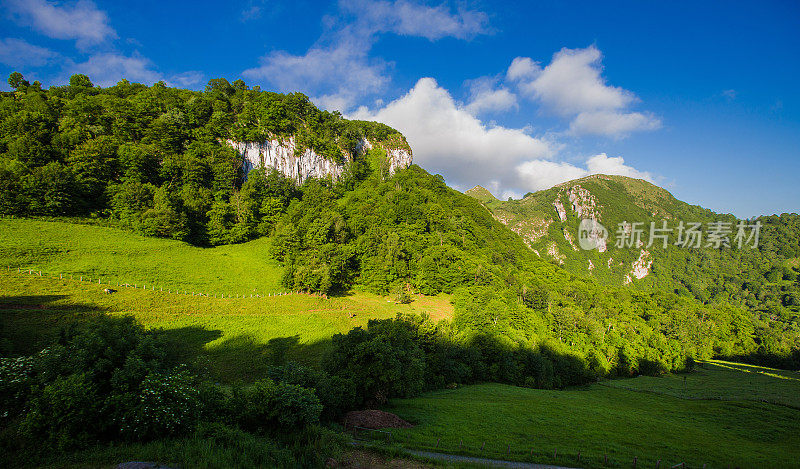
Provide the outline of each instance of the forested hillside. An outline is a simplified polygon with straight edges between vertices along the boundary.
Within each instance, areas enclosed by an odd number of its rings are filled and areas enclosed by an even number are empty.
[[[462,346],[489,338],[501,350],[543,350],[577,359],[573,377],[563,376],[561,383],[580,381],[589,376],[660,372],[682,368],[694,358],[736,355],[794,367],[800,342],[792,293],[797,281],[797,265],[782,265],[766,253],[726,249],[704,249],[682,261],[687,251],[676,252],[670,264],[652,264],[665,272],[644,277],[648,284],[614,285],[612,275],[597,281],[578,269],[552,262],[493,217],[480,202],[446,186],[442,178],[415,166],[390,175],[380,170],[380,154],[354,160],[339,180],[312,179],[299,187],[278,173],[254,169],[245,180],[239,155],[219,142],[221,138],[262,139],[269,135],[291,135],[331,157],[351,150],[357,138],[368,137],[394,145],[405,145],[404,137],[382,124],[346,121],[336,114],[319,111],[301,94],[282,95],[247,89],[242,81],[211,80],[205,92],[186,91],[157,84],[151,87],[123,82],[106,90],[92,86],[87,76],[74,75],[69,85],[45,91],[13,74],[10,81],[16,91],[2,95],[2,212],[12,214],[88,215],[150,235],[182,239],[197,244],[225,244],[262,236],[271,236],[271,254],[284,265],[283,282],[287,288],[340,294],[357,285],[377,293],[392,293],[399,302],[411,301],[411,293],[453,293],[455,309],[454,321],[429,327],[437,341]],[[715,220],[716,214],[683,204],[654,186],[626,190],[616,179],[607,178],[600,199],[613,201],[614,212],[603,208],[603,222],[613,222],[633,212],[637,216],[698,217]],[[525,384],[527,365],[515,359],[500,367],[498,352],[485,351],[487,360],[495,365],[479,377]],[[796,228],[790,227],[766,236],[761,244],[796,253]],[[562,246],[571,244],[564,228],[552,222],[542,239]],[[751,274],[766,265],[770,276],[750,289]],[[570,202],[559,186],[542,196],[551,204],[556,195]],[[607,262],[610,272],[623,271],[630,260],[614,255],[620,269]],[[595,258],[596,270],[606,267],[606,258]],[[673,286],[680,276],[688,282],[683,289]],[[555,213],[552,205],[534,209]],[[484,197],[489,205],[500,203]]]
[[[0,213],[19,215],[63,215],[108,218],[144,234],[179,239],[199,245],[236,243],[267,234],[294,194],[292,185],[262,172],[244,182],[242,157],[223,140],[262,142],[268,138],[294,137],[299,154],[308,148],[329,159],[340,163],[356,154],[356,147],[363,138],[390,148],[408,148],[403,136],[389,127],[378,123],[344,120],[340,114],[320,111],[300,92],[286,95],[251,89],[241,80],[211,79],[204,93],[168,87],[162,81],[150,87],[125,80],[110,88],[95,87],[85,75],[73,75],[68,85],[43,90],[38,82],[30,84],[16,71],[7,81],[15,91],[0,93]],[[381,149],[369,151],[370,158],[381,157]]]
[[[677,200],[669,192],[645,181],[618,176],[591,176],[534,193],[530,193],[520,200],[501,201],[487,197],[474,189],[468,193],[482,201],[494,216],[522,236],[537,255],[578,275],[616,286],[626,285],[638,291],[665,291],[709,305],[730,304],[751,311],[757,324],[772,324],[764,331],[772,331],[756,340],[772,342],[785,331],[796,328],[800,306],[800,281],[798,277],[798,258],[800,254],[800,216],[793,214],[764,216],[751,220],[738,220],[732,215],[719,214]],[[607,228],[609,237],[600,249],[583,249],[578,246],[579,226],[582,219],[597,219]],[[620,244],[620,226],[627,225],[629,232],[634,222],[642,229],[640,245],[630,245],[628,237]],[[748,228],[743,232],[750,236],[754,224],[761,223],[757,239],[739,243],[737,227],[740,223]],[[692,223],[699,223],[700,239],[685,245],[687,231]],[[655,237],[650,243],[651,222],[657,229],[667,226],[667,231],[653,232],[666,235],[666,241]],[[726,230],[719,232],[719,244],[710,229],[716,224]]]

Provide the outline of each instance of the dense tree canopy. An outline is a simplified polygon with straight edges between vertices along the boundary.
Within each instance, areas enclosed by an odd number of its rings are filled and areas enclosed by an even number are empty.
[[[0,94],[0,213],[27,215],[72,215],[108,217],[145,234],[180,239],[197,244],[220,244],[238,242],[266,234],[294,194],[292,186],[279,178],[263,173],[245,183],[242,158],[224,140],[253,141],[294,136],[300,153],[309,148],[330,159],[342,163],[346,155],[355,155],[358,143],[364,138],[394,148],[408,146],[403,137],[392,128],[378,123],[346,120],[339,114],[318,110],[302,93],[284,95],[249,88],[240,80],[211,79],[204,93],[172,88],[160,82],[149,87],[123,80],[111,88],[97,88],[86,75],[72,75],[68,85],[42,90],[37,81],[31,85],[16,71],[7,79],[14,91]]]

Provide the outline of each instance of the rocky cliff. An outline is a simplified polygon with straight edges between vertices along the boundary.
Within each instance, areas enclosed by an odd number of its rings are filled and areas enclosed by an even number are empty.
[[[662,249],[645,250],[641,240],[631,246],[616,245],[617,237],[630,233],[632,222],[639,222],[641,227],[649,227],[651,221],[660,223],[664,220],[704,218],[704,210],[679,201],[666,191],[645,181],[617,176],[594,175],[567,182],[542,191],[527,194],[523,199],[505,201],[482,197],[482,193],[474,189],[466,193],[479,199],[495,218],[523,237],[534,252],[581,275],[587,274],[611,283],[621,284],[638,283],[653,275],[653,268],[669,254]],[[646,233],[642,239],[647,244]]]
[[[378,147],[385,151],[390,175],[398,169],[406,168],[412,164],[412,156],[409,150],[401,148],[392,148],[377,142],[373,143],[366,139],[362,139],[356,147],[356,155],[351,155],[344,151],[344,163],[340,163],[324,157],[309,149],[299,152],[294,137],[272,139],[262,142],[239,142],[232,140],[227,140],[228,145],[236,149],[243,158],[245,174],[255,167],[273,168],[287,177],[294,180],[299,184],[312,177],[325,178],[331,177],[335,179],[341,176],[346,162],[355,157],[363,156],[368,150]]]

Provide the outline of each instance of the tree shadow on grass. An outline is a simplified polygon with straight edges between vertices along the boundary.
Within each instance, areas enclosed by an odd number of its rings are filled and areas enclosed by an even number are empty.
[[[223,331],[196,326],[159,329],[157,333],[165,343],[170,360],[175,365],[184,363],[200,375],[222,382],[250,382],[266,377],[271,366],[284,364],[288,360],[314,366],[318,363],[322,355],[330,346],[330,340],[308,344],[301,343],[299,335],[274,338],[266,343],[250,334],[224,335]],[[75,297],[67,295],[0,295],[0,356],[17,356],[37,353],[57,340],[61,331],[107,314],[111,310],[88,303],[74,302]]]
[[[13,296],[3,295],[0,299],[0,354],[7,356],[28,355],[37,352],[52,342],[57,337],[60,330],[72,324],[81,323],[107,313],[108,309],[87,303],[58,303],[64,300],[72,300],[73,297],[65,295],[17,295]]]
[[[324,352],[329,347],[330,341],[326,341],[309,344],[301,344],[299,335],[269,339],[266,343],[250,334],[227,336],[220,330],[211,330],[196,326],[190,326],[171,329],[161,329],[158,333],[167,345],[173,365],[186,364],[199,376],[219,382],[230,383],[240,382],[250,383],[268,376],[270,367],[282,365],[289,361],[295,361],[315,367]]]

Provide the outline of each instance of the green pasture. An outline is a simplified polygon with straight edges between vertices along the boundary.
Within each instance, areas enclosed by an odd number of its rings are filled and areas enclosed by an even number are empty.
[[[346,296],[328,298],[296,293],[286,295],[236,298],[217,298],[156,290],[100,284],[93,281],[44,276],[15,271],[0,271],[0,348],[4,353],[17,354],[35,353],[56,337],[62,327],[98,314],[131,315],[147,327],[161,329],[185,361],[223,381],[250,381],[264,376],[268,366],[283,357],[314,365],[329,345],[331,337],[337,333],[344,333],[357,326],[365,327],[370,318],[392,318],[399,313],[442,315],[450,308],[449,297],[422,297],[407,305],[396,304],[393,300],[364,292],[355,292]],[[109,287],[119,291],[108,295],[102,291]]]
[[[800,399],[800,382],[795,373],[714,361],[687,375],[685,391],[683,375],[673,375],[657,378],[644,377],[608,381],[585,387],[556,391],[530,389],[498,384],[485,384],[428,393],[418,398],[392,401],[387,409],[416,425],[408,430],[392,430],[394,440],[405,447],[486,457],[557,464],[572,467],[632,467],[634,457],[641,468],[667,468],[682,463],[692,468],[763,467],[800,467],[800,410],[794,407]]]

